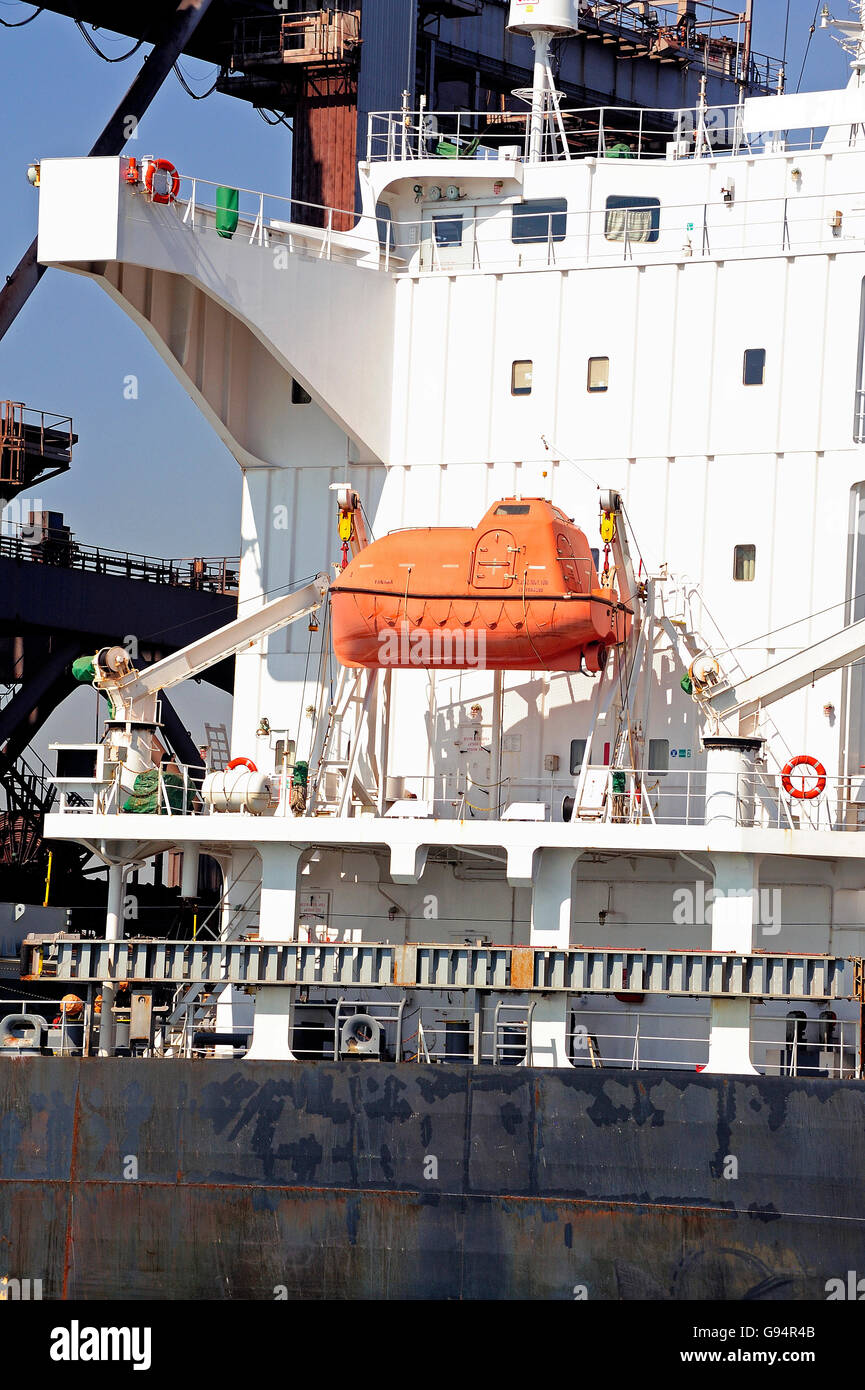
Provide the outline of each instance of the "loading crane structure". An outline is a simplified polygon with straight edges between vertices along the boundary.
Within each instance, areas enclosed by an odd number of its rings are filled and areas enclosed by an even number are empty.
[[[865,658],[865,619],[862,619],[770,666],[756,675],[736,680],[724,680],[720,676],[708,681],[700,691],[694,691],[699,703],[719,719],[725,722],[736,718],[740,735],[752,734],[760,712],[783,698],[800,690],[819,679]]]
[[[235,656],[274,632],[295,622],[317,609],[329,591],[329,578],[322,573],[299,590],[274,600],[253,613],[237,619],[142,670],[136,669],[126,649],[116,646],[99,650],[85,668],[94,687],[108,698],[110,711],[105,740],[107,760],[122,767],[121,783],[131,785],[137,776],[154,768],[154,740],[160,728],[159,695],[228,658]]]

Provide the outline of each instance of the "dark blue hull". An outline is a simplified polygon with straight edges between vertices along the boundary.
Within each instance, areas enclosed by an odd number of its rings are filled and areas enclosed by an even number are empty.
[[[647,1300],[825,1299],[827,1281],[865,1270],[865,1083],[773,1078],[732,1079],[668,1072],[555,1071],[362,1063],[256,1063],[31,1058],[0,1063],[0,1234],[5,1235],[1,1274],[41,1281],[46,1299],[568,1299]]]

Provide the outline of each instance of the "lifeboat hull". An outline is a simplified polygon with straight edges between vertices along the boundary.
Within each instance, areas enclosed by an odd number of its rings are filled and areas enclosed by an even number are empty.
[[[627,640],[631,616],[613,589],[601,587],[585,535],[544,499],[511,499],[495,505],[477,528],[433,528],[392,533],[362,550],[335,581],[331,592],[334,652],[342,665],[353,668],[550,670],[595,672],[603,668],[608,650]]]

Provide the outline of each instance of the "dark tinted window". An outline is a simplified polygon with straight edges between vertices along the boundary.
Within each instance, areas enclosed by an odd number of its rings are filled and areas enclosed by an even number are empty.
[[[516,243],[546,242],[550,238],[557,242],[565,239],[567,227],[567,202],[564,198],[551,200],[534,200],[514,206],[512,218],[512,240]]]
[[[462,243],[463,229],[463,216],[450,213],[438,213],[433,215],[433,224],[435,237],[437,245],[458,245]]]
[[[764,384],[766,359],[766,349],[749,349],[744,352],[743,383],[747,386]]]

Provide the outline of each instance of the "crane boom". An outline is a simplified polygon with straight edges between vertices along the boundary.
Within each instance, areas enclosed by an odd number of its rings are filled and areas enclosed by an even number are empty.
[[[771,666],[756,675],[713,687],[701,694],[701,703],[722,717],[737,714],[741,723],[769,705],[811,684],[816,680],[865,657],[865,618]]]
[[[275,631],[300,619],[319,607],[329,590],[328,576],[320,572],[313,581],[299,590],[272,601],[256,611],[222,627],[164,659],[139,672],[131,673],[117,682],[112,691],[113,698],[119,696],[123,704],[154,695],[194,676],[222,660],[237,654]]]

